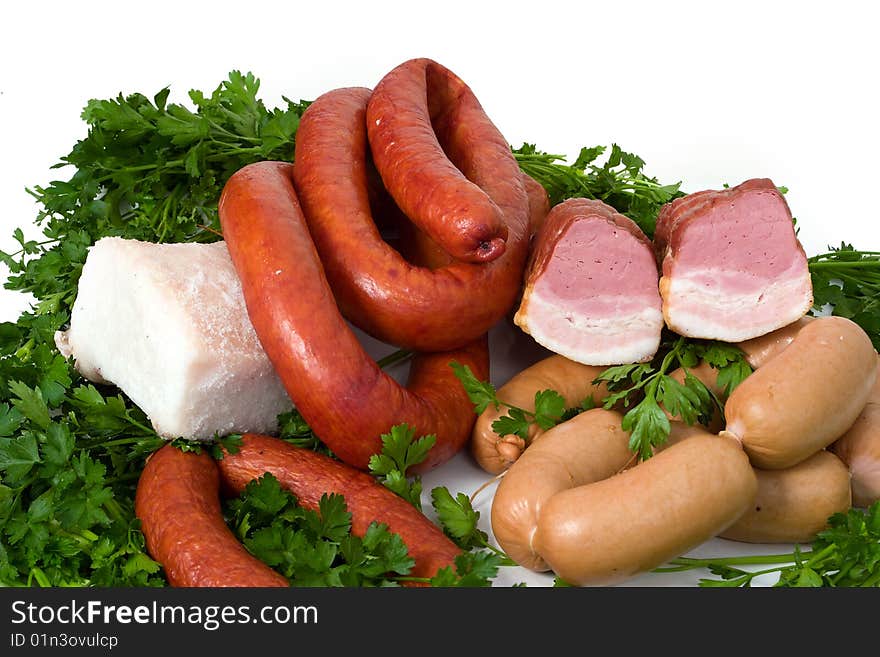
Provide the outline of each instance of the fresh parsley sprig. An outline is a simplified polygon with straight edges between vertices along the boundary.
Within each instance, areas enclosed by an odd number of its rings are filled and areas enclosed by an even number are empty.
[[[650,458],[656,448],[666,443],[671,431],[670,421],[665,411],[692,426],[696,422],[707,425],[716,410],[723,413],[723,404],[704,383],[687,371],[704,360],[718,371],[717,382],[728,394],[751,373],[743,353],[733,345],[712,341],[691,340],[682,336],[666,333],[654,358],[650,363],[632,364],[609,367],[595,379],[596,383],[604,381],[610,393],[602,400],[604,409],[612,409],[620,404],[629,409],[624,414],[622,428],[630,433],[630,449],[642,459]],[[680,383],[669,374],[679,368],[685,371],[684,383]]]
[[[871,338],[876,350],[880,350],[880,251],[859,251],[842,241],[839,247],[829,247],[829,251],[809,258],[808,263],[813,285],[814,307],[819,312],[830,309],[833,314],[849,318],[861,326]]]
[[[453,496],[446,487],[435,487],[431,492],[432,505],[443,532],[464,551],[455,559],[455,566],[441,569],[434,578],[418,581],[435,586],[490,586],[500,567],[517,565],[499,549],[489,543],[487,533],[479,529],[480,513],[474,509],[469,497],[463,493]],[[408,469],[424,460],[437,439],[433,435],[416,438],[414,429],[403,423],[393,426],[388,433],[382,435],[383,446],[380,454],[372,456],[369,462],[369,469],[385,486],[422,511],[421,499],[422,485],[420,477],[407,475]],[[410,582],[418,578],[408,578]]]
[[[306,104],[286,100],[283,108],[269,110],[257,96],[260,82],[251,74],[234,72],[211,93],[189,92],[193,110],[171,102],[168,88],[150,97],[137,93],[89,102],[82,114],[89,131],[54,168],[69,172],[69,176],[28,190],[40,206],[36,222],[42,226],[43,238],[29,241],[20,228],[14,232],[18,250],[0,255],[11,274],[4,287],[34,294],[37,302],[15,322],[0,322],[0,584],[17,585],[146,586],[166,583],[157,564],[147,556],[133,506],[135,487],[146,456],[164,444],[140,409],[113,387],[88,384],[55,348],[54,332],[66,326],[88,248],[100,237],[117,236],[155,242],[213,241],[220,238],[216,204],[227,177],[245,164],[264,159],[292,159],[295,131]]]
[[[450,365],[463,386],[478,415],[491,405],[498,409],[505,407],[508,412],[493,422],[492,429],[501,436],[514,434],[527,441],[531,426],[536,423],[542,430],[547,430],[564,420],[569,419],[582,410],[587,410],[593,406],[592,398],[586,398],[578,408],[567,409],[564,397],[556,391],[550,389],[540,390],[535,393],[535,411],[530,411],[508,403],[498,398],[496,389],[491,383],[479,380],[467,366],[453,361]]]
[[[89,101],[81,115],[88,126],[88,134],[54,168],[73,167],[73,176],[28,190],[41,207],[36,223],[44,225],[44,241],[26,241],[21,230],[14,234],[21,248],[15,253],[0,253],[0,258],[12,273],[5,287],[33,293],[39,300],[38,313],[55,313],[70,307],[76,293],[76,283],[89,246],[101,237],[114,235],[156,242],[215,241],[221,236],[216,204],[225,181],[239,168],[254,161],[270,159],[293,161],[294,136],[302,113],[309,103],[285,100],[286,107],[269,111],[257,96],[260,81],[251,74],[234,71],[209,96],[195,89],[188,94],[195,109],[168,102],[170,91],[167,87],[150,98],[139,93]]]
[[[230,526],[249,552],[286,577],[294,586],[397,586],[399,577],[408,575],[414,563],[399,535],[390,532],[384,523],[371,522],[362,538],[351,533],[351,515],[342,496],[336,494],[322,495],[317,511],[302,507],[293,494],[283,488],[275,477],[267,473],[259,479],[249,482],[244,492],[226,505]]]
[[[622,150],[617,144],[613,144],[604,163],[598,165],[597,161],[607,150],[606,146],[583,147],[573,164],[567,163],[565,156],[539,151],[534,144],[524,144],[519,148],[512,151],[523,171],[539,182],[547,191],[552,205],[569,198],[582,197],[602,200],[636,222],[650,238],[654,233],[657,214],[662,205],[683,195],[679,183],[664,185],[644,173],[645,162],[636,155]]]
[[[671,560],[667,565],[654,570],[659,573],[681,572],[696,569],[708,569],[717,579],[701,578],[698,585],[705,587],[749,587],[757,577],[778,574],[776,587],[880,587],[880,500],[867,509],[854,508],[844,513],[836,513],[829,518],[828,528],[820,532],[809,550],[804,551],[797,545],[792,553],[768,555],[701,559],[684,557]],[[781,564],[762,569],[746,570],[736,566],[757,566]]]
[[[412,504],[418,509],[422,511],[421,498],[422,487],[420,477],[407,477],[408,469],[424,460],[436,441],[436,436],[430,435],[415,438],[415,430],[406,424],[393,425],[389,432],[381,435],[382,449],[380,453],[371,456],[368,465],[369,471],[391,490]]]

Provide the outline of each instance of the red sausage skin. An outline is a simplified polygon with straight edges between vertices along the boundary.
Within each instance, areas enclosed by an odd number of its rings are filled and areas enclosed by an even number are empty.
[[[238,495],[249,482],[269,472],[307,508],[316,509],[322,494],[338,493],[345,497],[348,509],[352,516],[352,534],[363,536],[371,522],[378,521],[387,524],[390,531],[398,534],[407,546],[409,555],[416,561],[411,575],[417,577],[433,577],[440,568],[452,565],[460,550],[425,516],[410,504],[376,481],[373,477],[313,451],[296,447],[279,439],[261,435],[249,434],[243,436],[240,452],[226,455],[218,463],[224,487]]]
[[[407,386],[402,386],[376,366],[340,314],[311,239],[292,184],[292,165],[276,162],[260,162],[246,166],[231,177],[221,195],[219,208],[224,237],[243,289],[248,314],[263,347],[297,408],[316,434],[342,461],[365,470],[370,456],[381,451],[381,437],[393,424],[408,423],[419,435],[434,434],[438,440],[420,469],[427,470],[449,459],[466,443],[475,419],[469,398],[448,364],[453,360],[469,366],[479,378],[488,378],[488,348],[485,336],[459,349],[414,356]]]
[[[288,587],[288,580],[251,555],[241,544],[225,524],[220,508],[218,468],[208,454],[185,453],[168,443],[150,456],[139,480],[135,502],[135,512],[140,521],[149,554],[163,566],[169,583],[175,587]]]
[[[500,196],[516,196],[525,204],[525,194],[518,167],[507,142],[488,117],[469,87],[451,71],[430,59],[415,59],[403,63],[387,74],[374,89],[367,110],[367,128],[373,159],[386,187],[405,214],[455,259],[471,262],[488,262],[504,254],[508,237],[504,208],[499,205]],[[474,176],[461,162],[465,153],[477,163],[481,175]],[[486,191],[497,184],[507,188],[498,195]]]

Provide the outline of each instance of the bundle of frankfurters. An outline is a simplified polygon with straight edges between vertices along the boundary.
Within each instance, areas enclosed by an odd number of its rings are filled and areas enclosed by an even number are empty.
[[[412,575],[429,577],[452,562],[459,551],[428,518],[363,472],[391,426],[406,423],[420,435],[434,434],[437,441],[418,471],[437,467],[465,448],[487,473],[503,474],[492,501],[491,528],[501,548],[516,562],[535,571],[551,570],[571,585],[610,584],[660,565],[715,536],[755,542],[809,541],[831,514],[880,497],[880,389],[877,354],[864,330],[842,317],[806,317],[813,302],[809,271],[785,200],[771,181],[759,178],[722,191],[698,192],[664,205],[652,240],[633,222],[599,200],[571,199],[550,208],[545,189],[521,172],[509,146],[466,83],[431,59],[404,61],[372,88],[342,88],[323,94],[306,109],[297,133],[294,162],[259,162],[237,171],[226,184],[219,206],[223,237],[240,286],[249,322],[290,400],[336,460],[246,429],[239,451],[220,460],[166,446],[150,457],[138,486],[136,507],[151,555],[163,565],[172,586],[284,586],[288,581],[245,551],[223,522],[219,498],[269,471],[305,505],[314,509],[325,492],[345,495],[356,534],[378,519],[401,536],[416,564]],[[491,427],[502,411],[491,406],[478,417],[450,362],[466,365],[480,380],[489,380],[488,330],[510,320],[553,354],[517,375],[498,390],[498,399],[529,410],[539,389],[556,389],[570,406],[609,394],[597,377],[609,365],[649,362],[658,350],[662,330],[737,344],[755,371],[725,399],[723,411],[708,427],[673,421],[670,439],[653,457],[639,463],[630,449],[620,408],[587,410],[545,432],[533,424],[528,439],[497,435]],[[415,351],[407,383],[401,386],[369,356],[349,323],[384,343]],[[722,398],[713,369],[703,363],[689,371]]]

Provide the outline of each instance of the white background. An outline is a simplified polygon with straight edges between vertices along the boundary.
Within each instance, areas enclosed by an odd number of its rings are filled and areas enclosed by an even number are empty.
[[[646,159],[649,173],[664,182],[682,181],[688,191],[765,176],[791,189],[787,197],[801,228],[800,236],[808,255],[846,239],[862,249],[880,249],[876,192],[880,180],[878,115],[879,13],[869,2],[548,2],[256,2],[146,2],[5,3],[0,22],[0,122],[4,155],[0,161],[0,248],[10,249],[12,229],[21,227],[33,237],[36,208],[23,189],[63,175],[48,170],[86,131],[78,115],[88,99],[138,91],[151,94],[171,84],[173,101],[184,102],[189,88],[211,91],[231,68],[254,72],[262,81],[263,98],[272,107],[284,96],[309,99],[338,86],[372,86],[396,64],[414,56],[431,56],[465,78],[510,143],[535,142],[544,150],[574,155],[582,145],[618,143]],[[425,487],[448,482],[470,492],[483,477],[463,455],[428,478]],[[25,296],[0,290],[0,321],[11,320],[28,304]],[[747,550],[743,546],[716,540],[703,548],[720,554]],[[500,581],[546,583],[549,579],[515,572]],[[633,584],[689,583],[693,578],[642,578]],[[479,498],[487,521],[490,490]],[[504,363],[495,362],[492,376],[504,376]]]

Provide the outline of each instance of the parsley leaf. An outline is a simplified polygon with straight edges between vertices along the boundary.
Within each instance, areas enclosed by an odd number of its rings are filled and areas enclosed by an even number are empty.
[[[751,373],[743,353],[735,346],[712,341],[693,340],[665,331],[659,349],[650,363],[620,365],[607,368],[594,380],[606,382],[609,392],[602,401],[603,407],[609,409],[622,403],[627,408],[621,427],[630,433],[630,448],[644,460],[653,454],[654,448],[663,444],[668,440],[672,428],[665,412],[689,424],[699,423],[708,424],[715,410],[723,410],[723,406],[711,391],[687,370],[704,360],[717,370],[717,384],[730,391]],[[685,370],[684,382],[680,383],[668,374],[679,366]]]
[[[499,566],[503,564],[503,558],[494,553],[483,551],[479,552],[465,552],[455,558],[455,568],[447,567],[441,569],[430,581],[432,587],[482,587],[491,586],[491,581],[497,574]]]
[[[467,550],[476,547],[484,547],[488,545],[488,535],[478,528],[480,513],[474,510],[469,497],[463,493],[459,493],[453,498],[447,487],[436,487],[431,491],[432,505],[445,533],[460,547]]]
[[[649,237],[653,236],[657,215],[662,205],[683,195],[679,183],[664,185],[644,173],[645,162],[639,157],[620,148],[617,144],[613,144],[604,163],[596,163],[608,150],[605,146],[582,148],[574,163],[567,164],[563,155],[549,154],[538,150],[535,145],[527,143],[512,151],[522,170],[541,184],[547,190],[552,206],[571,197],[583,197],[602,200],[636,222]]]
[[[852,245],[842,242],[839,247],[829,247],[828,252],[811,257],[808,261],[813,286],[814,308],[815,312],[831,311],[832,314],[842,316],[852,320],[861,326],[871,338],[876,350],[880,350],[880,251],[856,251]]]
[[[819,532],[809,551],[803,551],[797,545],[792,553],[738,557],[723,557],[703,559],[682,557],[671,560],[668,565],[658,568],[655,572],[676,572],[705,568],[720,579],[700,579],[699,585],[705,587],[749,587],[757,576],[779,573],[775,587],[880,587],[880,500],[867,509],[853,508],[844,513],[836,513],[828,519],[828,528]],[[767,568],[747,570],[736,566],[755,566],[767,564],[783,564]]]
[[[549,389],[536,392],[533,411],[514,406],[499,399],[495,388],[491,383],[478,380],[468,366],[463,366],[453,361],[450,365],[463,386],[474,406],[475,413],[480,414],[492,404],[497,410],[503,406],[508,409],[507,413],[493,421],[492,428],[499,436],[515,434],[524,440],[528,439],[530,428],[533,423],[545,430],[551,428],[568,417],[565,400],[558,392]]]
[[[383,446],[380,454],[371,455],[368,465],[370,472],[378,478],[388,488],[414,505],[417,509],[421,510],[421,496],[422,486],[419,476],[408,480],[406,473],[409,468],[423,461],[436,441],[436,436],[430,435],[415,439],[415,430],[406,424],[392,426],[390,432],[381,436]]]
[[[414,563],[400,537],[390,532],[386,524],[375,522],[370,524],[361,538],[351,533],[351,516],[343,497],[335,494],[323,495],[316,511],[300,506],[295,496],[283,488],[275,477],[268,473],[249,483],[242,495],[226,503],[230,526],[251,553],[289,579],[293,586],[393,586],[398,584],[396,577],[408,575]]]
[[[485,382],[478,380],[469,367],[456,362],[451,362],[450,364],[456,376],[462,384],[470,400],[474,405],[474,412],[479,415],[492,403],[497,409],[501,403],[497,398],[495,388],[489,382]]]
[[[566,409],[565,399],[557,391],[547,389],[536,392],[535,397],[535,403],[534,422],[539,425],[542,429],[547,430],[559,423]]]
[[[506,415],[500,417],[493,421],[491,427],[494,432],[500,436],[511,435],[516,435],[526,441],[529,436],[529,431],[532,421],[527,415],[527,412],[522,409],[516,408],[511,408]]]

